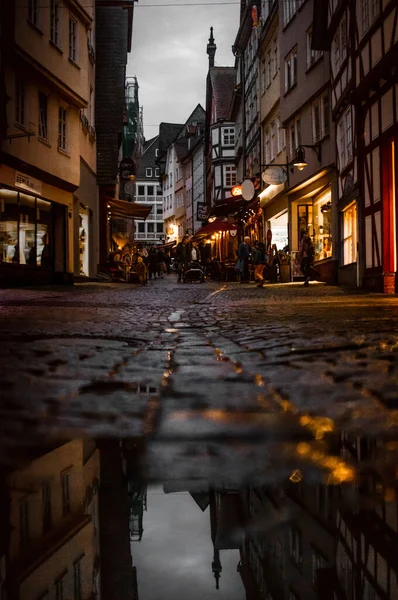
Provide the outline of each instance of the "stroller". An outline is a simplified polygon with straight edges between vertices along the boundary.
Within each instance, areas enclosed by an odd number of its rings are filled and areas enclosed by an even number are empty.
[[[194,282],[199,283],[203,283],[205,280],[205,274],[199,262],[195,261],[188,264],[187,268],[184,272],[182,277],[183,283],[192,283]]]

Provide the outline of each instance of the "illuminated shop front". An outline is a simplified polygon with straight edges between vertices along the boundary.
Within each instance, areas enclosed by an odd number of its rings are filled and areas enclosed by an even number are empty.
[[[80,276],[89,276],[89,212],[87,208],[80,207],[79,214],[79,254]]]
[[[5,188],[0,188],[0,266],[2,283],[7,282],[7,276],[14,280],[15,268],[28,274],[26,282],[31,280],[29,274],[37,273],[39,279],[50,278],[54,270],[64,273],[65,269],[66,251],[65,247],[66,239],[66,207],[62,206],[27,193]],[[40,278],[40,272],[44,276]]]

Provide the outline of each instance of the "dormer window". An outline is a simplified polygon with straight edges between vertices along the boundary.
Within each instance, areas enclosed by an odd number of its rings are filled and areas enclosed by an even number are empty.
[[[151,178],[152,176],[152,168],[146,168],[146,176],[147,178]]]

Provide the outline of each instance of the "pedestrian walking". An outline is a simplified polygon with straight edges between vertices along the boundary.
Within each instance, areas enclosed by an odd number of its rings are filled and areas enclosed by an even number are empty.
[[[255,240],[254,245],[253,256],[254,272],[255,280],[258,281],[257,287],[263,287],[264,283],[264,278],[263,274],[267,259],[265,251],[265,245]]]
[[[249,283],[250,279],[249,270],[249,260],[251,256],[250,236],[245,236],[243,242],[241,242],[238,248],[238,258],[242,263],[241,274],[242,272],[241,279],[241,283]]]
[[[163,278],[166,273],[167,273],[166,262],[166,257],[164,252],[162,249],[158,249],[157,254],[157,274],[159,278]]]
[[[152,247],[149,252],[148,257],[148,274],[149,280],[154,279],[156,279],[158,275],[157,258],[157,253],[156,248]]]
[[[311,278],[310,274],[312,266],[314,262],[315,249],[311,238],[306,231],[303,231],[299,247],[299,253],[298,257],[300,261],[300,268],[305,278],[304,283],[305,286],[308,286]]]
[[[176,257],[178,272],[178,282],[181,282],[183,273],[186,269],[190,259],[190,252],[189,235],[184,235],[182,241],[177,245],[176,250]]]
[[[146,285],[147,283],[147,268],[142,257],[140,255],[137,259],[137,261],[136,270],[140,285]]]

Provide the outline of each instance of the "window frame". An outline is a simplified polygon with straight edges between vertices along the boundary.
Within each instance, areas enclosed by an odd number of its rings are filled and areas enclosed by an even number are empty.
[[[77,560],[73,563],[73,582],[74,596],[74,600],[82,600],[83,596],[83,591],[81,571],[81,565],[84,555]]]
[[[58,109],[58,150],[64,152],[68,152],[68,110],[61,106],[59,106]]]
[[[329,92],[327,91],[312,102],[311,112],[312,122],[312,135],[313,145],[324,139],[330,133],[329,104]],[[319,110],[319,132],[316,132],[315,119],[315,114],[317,107]]]
[[[337,123],[337,140],[339,164],[340,173],[349,165],[353,159],[352,113],[351,107],[349,106]]]
[[[18,125],[25,127],[26,125],[26,94],[25,81],[17,73],[15,80],[15,120]]]
[[[42,487],[42,527],[43,533],[50,531],[52,527],[52,517],[51,494],[51,485],[47,484]]]
[[[235,145],[235,127],[229,126],[227,127],[223,127],[221,133],[222,139],[222,143],[223,147],[234,147]]]
[[[153,171],[152,167],[146,167],[146,171],[145,171],[147,179],[148,178],[152,178],[152,175]]]
[[[236,165],[224,165],[223,168],[224,188],[231,189],[235,184],[236,186],[237,174]],[[229,181],[230,183],[227,182]]]
[[[297,83],[297,46],[296,44],[286,56],[284,61],[285,67],[284,77],[285,81],[285,94],[289,92]],[[288,74],[292,75],[289,79]],[[288,80],[291,79],[291,81]]]
[[[61,5],[60,0],[51,0],[50,5],[50,40],[57,48],[61,49],[61,37],[60,24],[61,22],[60,17],[60,13]]]
[[[64,517],[71,513],[71,506],[70,499],[71,501],[70,486],[70,480],[71,472],[67,471],[61,474],[61,480],[62,502],[62,513]],[[64,486],[66,481],[66,487]]]
[[[302,142],[301,137],[301,123],[300,116],[297,116],[290,122],[289,127],[289,146],[291,158],[295,158],[297,154],[297,150],[299,146],[300,146]],[[292,133],[294,133],[295,146],[293,149],[293,141]]]
[[[39,29],[41,29],[40,24],[41,13],[40,0],[28,0],[28,21],[35,27]]]
[[[38,133],[38,139],[44,140],[44,141],[48,142],[49,137],[48,122],[48,112],[49,96],[45,93],[39,90],[38,95],[39,104],[38,109],[39,114],[38,125],[39,130]],[[42,123],[42,108],[45,108],[45,118]],[[41,99],[45,99],[45,107],[41,105]]]
[[[315,50],[311,48],[312,40],[313,27],[312,24],[306,33],[307,47],[307,71],[313,67],[323,56],[323,51],[319,50]]]
[[[70,61],[78,66],[79,54],[78,44],[79,34],[79,22],[77,18],[71,13],[69,13],[69,25],[68,52],[68,56]]]

